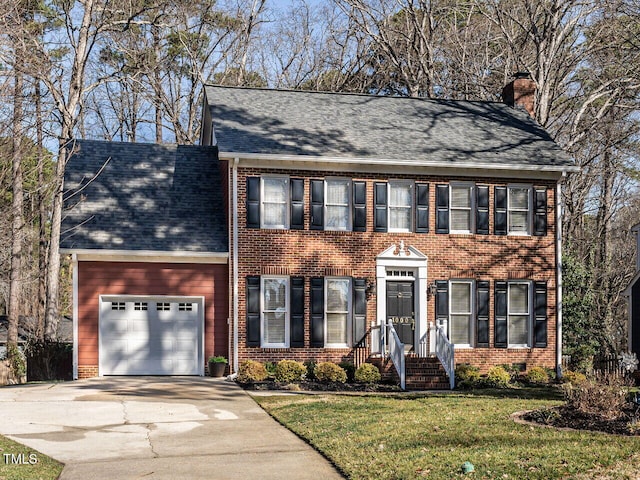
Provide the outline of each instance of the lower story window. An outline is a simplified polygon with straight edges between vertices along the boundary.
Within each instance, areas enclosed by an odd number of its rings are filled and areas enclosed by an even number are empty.
[[[529,326],[531,314],[530,309],[530,284],[527,282],[510,282],[508,285],[508,322],[507,326],[508,342],[509,346],[518,347],[526,347],[529,343]]]
[[[349,343],[348,332],[350,331],[349,327],[350,295],[350,279],[346,278],[339,278],[327,277],[325,280],[325,290],[326,294],[325,299],[325,346],[330,347],[346,347]]]
[[[262,315],[262,336],[261,343],[263,347],[280,348],[287,348],[289,341],[289,330],[288,311],[289,307],[288,290],[288,277],[274,277],[262,276],[261,281]]]
[[[450,281],[450,287],[449,338],[452,343],[458,346],[471,346],[472,340],[472,320],[473,316],[472,305],[472,289],[473,283],[470,281]]]

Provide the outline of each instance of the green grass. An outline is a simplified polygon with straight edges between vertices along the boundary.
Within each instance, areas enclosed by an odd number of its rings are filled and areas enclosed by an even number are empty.
[[[57,479],[63,468],[63,464],[32,449],[0,435],[0,480],[50,480]]]
[[[514,412],[561,404],[558,394],[551,390],[538,389],[518,390],[421,396],[347,396],[339,395],[259,397],[255,400],[276,419],[313,445],[335,464],[344,474],[353,479],[405,479],[418,478],[441,479],[462,478],[461,465],[467,460],[475,466],[474,479],[545,479],[574,478],[586,473],[605,471],[610,474],[640,449],[640,438],[615,436],[598,433],[566,431],[514,423],[510,416]],[[616,477],[615,472],[611,478],[628,478],[626,473]]]

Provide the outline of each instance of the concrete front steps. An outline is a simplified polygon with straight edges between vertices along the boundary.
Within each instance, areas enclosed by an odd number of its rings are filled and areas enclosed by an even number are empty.
[[[450,390],[449,378],[440,362],[436,357],[432,357],[420,358],[416,356],[408,355],[405,358],[406,382],[406,390]],[[381,358],[371,358],[367,361],[377,366],[380,370],[383,381],[398,383],[399,385],[400,380],[393,364],[390,359],[385,360]]]

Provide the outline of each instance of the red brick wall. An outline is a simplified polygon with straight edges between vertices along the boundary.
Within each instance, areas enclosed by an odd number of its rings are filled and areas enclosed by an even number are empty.
[[[98,341],[99,295],[152,295],[205,296],[205,362],[212,354],[228,356],[228,265],[147,263],[99,262],[78,262],[78,374],[81,379],[98,375]]]
[[[497,181],[480,178],[395,175],[339,174],[354,180],[364,180],[367,184],[367,232],[333,232],[309,230],[310,210],[310,196],[309,178],[324,178],[323,172],[273,170],[249,168],[238,168],[239,190],[239,360],[248,358],[264,361],[275,361],[286,358],[303,360],[309,358],[338,361],[350,355],[350,350],[299,348],[293,349],[267,349],[248,347],[244,341],[245,330],[245,276],[267,274],[266,267],[281,267],[281,275],[304,276],[306,280],[305,346],[309,346],[309,277],[330,275],[329,269],[342,269],[341,275],[349,275],[376,281],[376,256],[391,245],[404,240],[405,246],[413,246],[428,257],[428,282],[452,278],[472,278],[491,281],[490,328],[491,348],[456,349],[456,362],[467,362],[486,368],[492,364],[526,362],[530,365],[555,366],[556,319],[555,272],[556,257],[555,246],[555,181],[527,181],[507,179]],[[548,286],[548,349],[493,349],[494,326],[493,313],[494,281],[514,278],[546,281]],[[246,176],[269,174],[284,174],[305,179],[305,230],[246,229]],[[426,234],[373,232],[373,182],[391,179],[405,178],[430,184],[430,232]],[[444,235],[435,233],[435,185],[451,181],[474,181],[478,184],[490,185],[490,235]],[[547,187],[548,233],[545,237],[525,236],[493,236],[494,185],[507,185],[511,183],[522,183]],[[372,295],[367,304],[367,324],[376,319],[376,296]],[[433,298],[428,299],[427,319],[433,322],[435,315]]]

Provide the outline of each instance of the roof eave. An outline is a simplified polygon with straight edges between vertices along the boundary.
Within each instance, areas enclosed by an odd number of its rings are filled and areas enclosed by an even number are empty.
[[[471,170],[485,172],[484,176],[489,176],[485,171],[517,172],[521,171],[555,173],[560,175],[580,171],[579,167],[572,165],[538,165],[522,163],[499,163],[473,162],[435,162],[431,161],[423,162],[412,160],[406,160],[383,158],[359,157],[344,157],[308,155],[272,154],[258,153],[219,151],[220,160],[231,160],[236,159],[243,161],[269,162],[275,165],[285,163],[319,164],[352,165],[365,165],[376,166],[426,168],[454,170]]]

